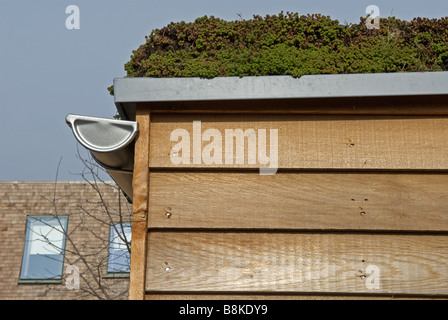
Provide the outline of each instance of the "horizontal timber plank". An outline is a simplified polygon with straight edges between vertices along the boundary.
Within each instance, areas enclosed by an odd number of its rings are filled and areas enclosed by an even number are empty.
[[[238,293],[232,294],[205,294],[201,293],[197,294],[187,293],[180,293],[176,294],[166,293],[147,293],[145,296],[145,300],[218,300],[415,300],[413,299],[422,300],[446,300],[446,298],[440,297],[434,297],[422,295],[423,296],[413,296],[381,295],[377,296],[369,295],[316,295],[294,294],[287,295],[283,294],[276,295],[268,294],[247,294],[247,295]]]
[[[356,230],[423,231],[448,231],[448,174],[329,173],[279,173],[269,176],[256,173],[202,172],[159,172],[150,172],[149,211],[148,228],[159,228],[285,229],[292,230]]]
[[[261,100],[257,99],[243,100],[199,101],[180,101],[140,103],[138,104],[151,108],[151,112],[176,113],[182,112],[187,113],[254,113],[258,114],[262,113],[279,114],[349,114],[353,115],[360,114],[383,115],[448,115],[448,100],[446,95],[431,95],[429,96],[398,96],[378,97],[320,98],[280,99],[267,99]]]
[[[153,114],[150,135],[150,168],[254,168],[274,166],[274,158],[278,159],[278,167],[286,169],[326,169],[403,170],[448,170],[448,117],[400,116],[353,116],[331,115],[251,115]],[[247,142],[242,148],[235,144],[234,151],[226,150],[226,129],[240,129],[244,130],[251,129],[257,134],[266,129],[266,137],[252,144],[256,154],[256,161],[249,165]],[[207,164],[205,160],[207,155],[215,155],[211,150],[211,142],[207,141],[200,142],[201,134],[208,129],[215,129],[213,134],[214,144],[221,152],[221,156],[216,155],[215,162]],[[176,163],[173,159],[184,156],[185,149],[172,157],[172,148],[185,139],[190,143],[190,155],[181,163]],[[257,153],[261,150],[260,143],[266,144],[266,155],[271,157],[266,165],[262,165]],[[178,129],[188,133],[188,138],[182,139],[176,136],[171,142],[171,134]],[[278,129],[278,143],[270,144],[271,130]],[[193,132],[193,121],[200,121],[200,131]],[[200,137],[194,141],[194,136]],[[240,155],[237,150],[243,151]]]
[[[302,293],[323,293],[431,295],[439,295],[448,296],[448,242],[446,236],[346,234],[246,233],[226,233],[204,232],[199,233],[177,232],[151,232],[148,236],[148,241],[146,291],[168,292],[229,292]]]

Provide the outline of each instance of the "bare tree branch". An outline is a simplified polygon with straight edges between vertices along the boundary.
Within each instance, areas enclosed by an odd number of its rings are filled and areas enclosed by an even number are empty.
[[[59,209],[59,201],[71,201],[69,196],[60,196],[61,192],[58,189],[58,176],[62,158],[61,156],[57,167],[53,190],[51,197],[42,196],[51,206],[53,210],[49,215],[56,219],[57,225],[41,220],[45,225],[52,228],[49,232],[39,234],[39,238],[56,251],[65,251],[64,257],[66,264],[79,266],[81,271],[79,276],[82,281],[79,291],[79,298],[112,299],[127,299],[127,289],[115,288],[110,279],[106,279],[109,256],[110,240],[109,233],[113,231],[118,241],[124,244],[128,254],[130,255],[131,239],[127,239],[126,230],[132,218],[132,211],[127,201],[122,201],[123,194],[117,185],[103,180],[100,176],[100,172],[103,172],[102,168],[91,158],[86,159],[81,157],[78,148],[78,156],[84,166],[81,175],[84,181],[94,193],[95,199],[91,198],[83,199],[83,203],[77,203],[72,206],[79,209],[74,213],[67,214]],[[58,247],[59,243],[53,243],[50,233],[53,229],[62,233],[65,238],[65,248]],[[61,218],[64,216],[69,218],[71,222],[67,228]],[[110,194],[117,195],[113,202],[109,204]],[[104,196],[107,191],[108,197]]]

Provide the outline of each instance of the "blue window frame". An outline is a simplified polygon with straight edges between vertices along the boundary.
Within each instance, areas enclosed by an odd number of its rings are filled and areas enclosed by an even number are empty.
[[[129,244],[131,240],[131,223],[117,223],[110,226],[110,233],[109,250],[108,263],[107,270],[108,274],[126,273],[130,273],[130,253],[126,244],[127,243]]]
[[[65,250],[65,241],[66,243],[65,231],[67,230],[68,216],[28,216],[27,218],[25,243],[20,274],[20,282],[26,283],[29,282],[62,282],[63,265]]]

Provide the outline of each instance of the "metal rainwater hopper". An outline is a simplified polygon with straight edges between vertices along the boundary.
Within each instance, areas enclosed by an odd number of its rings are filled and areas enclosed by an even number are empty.
[[[138,123],[134,121],[129,121],[100,118],[68,114],[65,120],[79,143],[90,152],[92,156],[107,172],[111,177],[119,186],[130,202],[132,202],[133,195],[132,182],[134,163],[134,148],[135,144],[134,140],[138,132]]]

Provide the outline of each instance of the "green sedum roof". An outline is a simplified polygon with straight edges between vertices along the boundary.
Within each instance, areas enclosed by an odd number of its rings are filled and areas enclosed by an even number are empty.
[[[380,30],[368,29],[365,25],[365,18],[361,18],[358,24],[343,25],[329,17],[317,14],[300,16],[296,13],[280,14],[265,17],[255,16],[249,20],[226,21],[212,16],[199,18],[190,23],[182,22],[172,23],[160,29],[153,30],[144,44],[134,51],[130,61],[124,65],[128,77],[202,77],[206,78],[236,76],[290,75],[297,77],[308,74],[329,74],[434,71],[448,70],[448,17],[438,19],[416,18],[411,21],[403,21],[392,17],[380,20]]]

